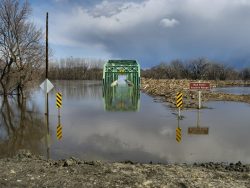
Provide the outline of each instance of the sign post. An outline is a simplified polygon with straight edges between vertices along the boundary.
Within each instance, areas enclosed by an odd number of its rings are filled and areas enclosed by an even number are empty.
[[[202,83],[200,81],[198,82],[191,82],[189,87],[191,91],[192,90],[198,90],[198,101],[199,99],[198,104],[198,109],[201,109],[201,90],[209,90],[210,88],[210,83],[206,82]]]
[[[199,90],[198,93],[199,103],[198,101],[199,105],[198,103],[198,109],[201,109],[201,90]],[[200,85],[200,80],[199,83]]]

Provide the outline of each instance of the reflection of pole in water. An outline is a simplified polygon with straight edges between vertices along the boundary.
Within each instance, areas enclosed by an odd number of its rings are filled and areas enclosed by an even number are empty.
[[[197,127],[201,126],[200,125],[200,109],[198,109],[197,112]]]
[[[201,123],[200,122],[200,109],[197,109],[197,116],[196,127],[188,127],[188,134],[203,135],[208,135],[209,131],[209,127],[200,127]]]
[[[180,119],[181,115],[180,106],[178,109],[178,121]]]
[[[176,140],[179,144],[180,143],[182,138],[180,137],[182,137],[180,125],[180,119],[178,115],[177,119],[177,123],[178,123],[176,130]]]
[[[46,148],[47,152],[46,151],[47,155],[47,159],[50,159],[50,133],[47,128],[46,136],[46,140],[45,138],[46,142],[45,140],[46,144]]]
[[[180,116],[177,117],[178,122],[177,120],[178,126],[179,129],[180,121]]]

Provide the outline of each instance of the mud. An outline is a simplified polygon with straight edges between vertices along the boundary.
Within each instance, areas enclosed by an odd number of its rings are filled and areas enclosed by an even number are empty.
[[[235,164],[217,163],[183,164],[142,164],[130,162],[117,163],[113,163],[97,161],[86,161],[77,159],[73,157],[68,159],[60,160],[48,160],[40,156],[35,156],[27,151],[20,151],[16,157],[0,159],[0,187],[37,187],[41,188],[50,187],[102,187],[106,188],[119,187],[176,187],[184,188],[189,187],[250,187],[250,165],[242,164],[239,162]]]

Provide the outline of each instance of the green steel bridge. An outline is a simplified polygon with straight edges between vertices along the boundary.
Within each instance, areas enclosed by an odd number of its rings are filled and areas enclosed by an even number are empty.
[[[110,111],[138,111],[140,104],[140,65],[134,60],[110,60],[104,65],[103,74],[103,92],[104,106],[105,110]],[[117,81],[120,75],[127,78],[126,79],[130,84],[126,85],[122,85],[112,86],[113,81]]]
[[[119,75],[126,75],[126,79],[133,83],[135,87],[140,87],[140,65],[134,60],[109,60],[108,62],[104,64],[103,73],[103,85],[105,86],[109,85],[115,81],[116,80],[118,80]]]

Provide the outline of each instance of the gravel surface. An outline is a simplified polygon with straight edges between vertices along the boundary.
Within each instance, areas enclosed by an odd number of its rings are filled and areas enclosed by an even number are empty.
[[[244,187],[250,187],[250,165],[242,164],[239,162],[235,164],[217,163],[205,163],[189,165],[185,164],[140,164],[127,161],[123,163],[113,163],[97,161],[87,161],[79,160],[73,157],[71,158],[57,161],[55,160],[47,160],[42,157],[33,155],[26,151],[21,151],[19,154],[12,158],[8,158],[0,159],[0,187],[37,187],[41,188],[50,187],[105,187],[103,188],[122,187],[178,187],[182,188],[189,187],[233,187],[237,188]]]

